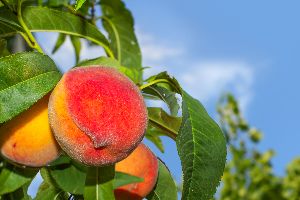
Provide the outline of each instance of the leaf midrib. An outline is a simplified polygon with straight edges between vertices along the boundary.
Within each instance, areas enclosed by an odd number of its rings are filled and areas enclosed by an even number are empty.
[[[188,101],[186,102],[187,106],[188,116],[187,121],[190,117],[191,128],[192,133],[191,136],[192,134],[193,147],[193,151],[192,155],[193,157],[192,162],[192,166],[189,166],[193,168],[192,173],[191,171],[190,181],[189,185],[190,185],[193,179],[194,174],[195,162],[195,144],[196,144],[194,139],[194,135],[192,118],[190,115],[191,109],[190,111],[190,107],[191,103],[190,105]],[[188,188],[187,200],[190,195],[191,191],[191,187]],[[194,100],[193,98],[192,100]]]
[[[17,84],[12,85],[2,90],[0,90],[0,95],[5,91],[10,89],[10,88],[14,87],[23,83],[25,83],[31,80],[44,75],[47,74],[55,72],[60,73],[58,71],[54,70],[53,71],[49,71],[45,73],[40,74],[38,75],[25,80],[17,83]]]

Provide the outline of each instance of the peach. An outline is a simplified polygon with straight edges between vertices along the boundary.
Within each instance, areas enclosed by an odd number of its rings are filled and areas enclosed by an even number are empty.
[[[64,74],[62,78],[55,88],[51,95],[49,103],[49,118],[52,129],[57,140],[61,147],[71,158],[90,166],[99,166],[110,165],[123,159],[129,155],[137,146],[141,141],[144,135],[147,124],[147,110],[142,96],[137,86],[127,77],[115,69],[110,67],[92,66],[87,67],[78,67],[71,70]]]
[[[140,144],[127,158],[121,161],[116,164],[116,171],[117,171],[140,177],[144,179],[144,181],[139,183],[134,183],[119,187],[114,192],[117,200],[140,200],[147,196],[151,192],[155,185],[157,180],[158,172],[158,161],[156,157],[149,148],[147,148],[144,144]]]
[[[22,113],[16,117],[4,124],[0,128],[0,147],[1,153],[5,158],[21,165],[29,166],[34,167],[39,167],[44,166],[54,160],[58,157],[60,153],[60,149],[52,133],[49,125],[48,116],[48,105],[49,95],[47,95],[40,100],[27,110]]]

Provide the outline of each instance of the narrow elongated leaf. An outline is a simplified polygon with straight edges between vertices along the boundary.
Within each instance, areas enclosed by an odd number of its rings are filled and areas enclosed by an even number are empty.
[[[80,40],[79,38],[74,36],[70,36],[72,44],[74,48],[75,52],[76,63],[78,63],[80,58],[81,44]]]
[[[114,185],[114,177],[115,175],[114,166],[108,166],[104,167],[92,167],[88,169],[87,177],[86,179],[84,193],[84,199],[87,200],[101,200],[105,199],[110,200],[114,200],[114,191],[113,193]]]
[[[133,18],[129,10],[125,7],[124,3],[120,0],[101,0],[100,2],[102,10],[103,15],[102,22],[104,27],[108,32],[111,44],[111,48],[116,58],[120,61],[121,65],[126,67],[133,68],[139,72],[136,78],[137,80],[141,81],[142,77],[142,72],[141,53],[139,45],[136,37],[134,31],[134,23]]]
[[[75,10],[77,10],[75,11],[79,10],[86,1],[87,0],[76,0]]]
[[[55,45],[52,51],[52,54],[54,54],[63,44],[65,42],[66,36],[65,34],[60,33],[58,37]]]
[[[12,192],[20,188],[27,183],[29,183],[35,175],[36,171],[32,170],[19,169],[19,168],[12,166],[7,166],[1,170],[0,177],[0,181],[1,185],[0,190],[0,196],[4,194]]]
[[[104,35],[99,31],[97,27],[89,23],[85,20],[73,14],[57,10],[47,8],[43,7],[33,7],[29,6],[24,8],[23,12],[23,16],[24,20],[28,27],[32,32],[58,32],[85,38],[103,47],[110,56],[112,54],[110,49],[109,44]]]
[[[129,184],[143,182],[144,180],[144,179],[139,177],[133,176],[132,175],[121,172],[115,172],[114,189],[115,189],[122,186]]]
[[[27,52],[23,53],[20,53],[1,58],[0,59],[0,123],[4,122],[8,120],[17,115],[28,108],[40,99],[46,94],[53,89],[53,88],[59,80],[61,76],[54,63],[48,56],[33,52]]]
[[[168,169],[163,162],[159,160],[159,169],[157,182],[155,187],[151,193],[146,197],[146,199],[151,200],[177,200],[177,188],[175,182],[172,177]]]
[[[148,115],[149,123],[154,127],[158,129],[159,130],[155,130],[158,132],[162,135],[165,135],[170,137],[173,139],[175,139],[178,133],[179,128],[181,123],[181,118],[168,115],[162,108],[150,107],[148,109]]]
[[[183,105],[182,109],[183,111],[183,118],[177,139],[177,148],[181,160],[184,178],[182,197],[183,200],[206,200],[212,198],[214,193],[216,192],[216,188],[219,184],[224,169],[226,158],[226,144],[224,136],[218,125],[213,121],[199,101],[193,98],[184,91],[182,91]]]

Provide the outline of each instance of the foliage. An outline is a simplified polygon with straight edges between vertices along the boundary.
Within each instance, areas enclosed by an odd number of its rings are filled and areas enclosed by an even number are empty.
[[[251,127],[243,117],[239,109],[238,103],[232,95],[228,94],[222,98],[218,107],[218,112],[220,116],[221,126],[226,136],[229,151],[229,160],[225,168],[220,191],[216,198],[222,200],[240,199],[251,200],[263,200],[267,199],[278,200],[297,200],[300,196],[300,183],[299,179],[300,167],[300,159],[298,158],[293,161],[288,165],[285,176],[283,177],[278,176],[274,173],[271,159],[274,155],[274,150],[269,150],[265,152],[260,152],[255,145],[262,139],[262,133],[255,128]]]
[[[164,149],[160,136],[167,136],[176,142],[183,169],[184,178],[182,199],[192,199],[203,200],[210,199],[214,194],[219,183],[224,169],[226,157],[226,144],[224,136],[220,128],[207,113],[201,103],[184,91],[176,79],[165,72],[144,79],[143,74],[142,57],[137,38],[134,31],[134,20],[130,12],[121,0],[80,0],[76,2],[67,0],[0,0],[0,117],[0,123],[5,122],[16,116],[31,106],[54,88],[61,76],[54,62],[43,51],[34,36],[34,32],[55,32],[59,34],[52,53],[56,53],[59,48],[64,44],[66,37],[70,37],[75,52],[76,66],[97,65],[114,67],[127,76],[138,85],[145,99],[153,99],[165,102],[168,106],[168,112],[158,107],[148,107],[149,121],[145,138],[154,143],[163,153]],[[77,163],[66,156],[62,156],[49,165],[42,168],[31,169],[25,166],[20,167],[3,159],[0,160],[0,199],[32,199],[27,194],[28,186],[39,171],[43,178],[43,182],[40,186],[35,199],[114,199],[113,189],[126,184],[144,181],[137,177],[115,171],[114,166],[110,166],[94,168]],[[155,189],[145,198],[150,199],[173,200],[177,199],[177,188],[170,172],[163,162],[159,160],[159,174]],[[91,45],[97,45],[102,47],[106,54],[91,60],[80,60],[81,43],[83,39],[88,40]],[[28,52],[14,53],[12,46],[7,44],[14,44],[16,35],[21,35],[30,51]],[[97,26],[99,19],[106,34]],[[182,106],[180,107],[178,96],[181,96]],[[181,107],[182,116],[178,113]],[[101,10],[100,14],[95,10]]]

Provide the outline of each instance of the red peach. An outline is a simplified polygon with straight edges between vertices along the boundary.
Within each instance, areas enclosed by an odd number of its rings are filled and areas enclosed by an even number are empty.
[[[51,127],[58,142],[62,148],[70,157],[87,165],[92,166],[100,166],[113,164],[127,157],[136,147],[142,141],[147,124],[147,110],[142,96],[138,88],[130,79],[113,68],[96,66],[74,68],[66,73],[57,85],[51,95],[49,103],[49,118]]]

